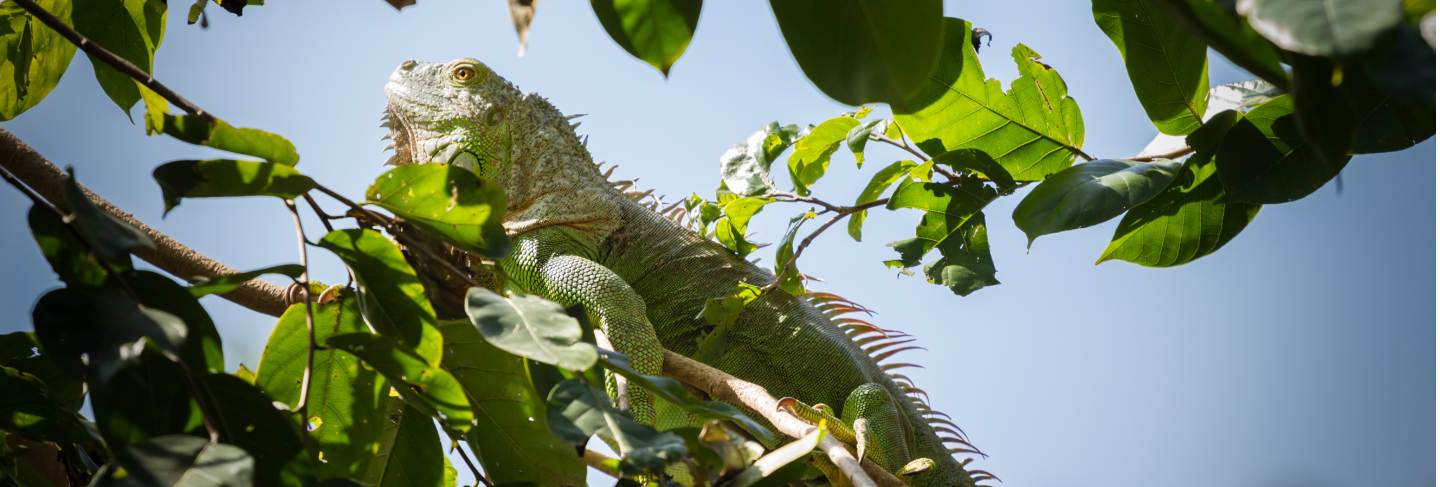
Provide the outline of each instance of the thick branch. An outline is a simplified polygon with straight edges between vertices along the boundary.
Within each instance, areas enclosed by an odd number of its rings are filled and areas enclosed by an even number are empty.
[[[796,438],[804,436],[815,427],[778,408],[779,401],[761,386],[741,380],[722,371],[674,352],[665,351],[664,374],[703,391],[713,398],[741,405],[761,415],[783,434]],[[852,484],[858,487],[879,485],[892,486],[904,486],[899,480],[887,471],[867,460],[863,468],[850,450],[832,436],[828,435],[821,439],[820,447]]]
[[[158,231],[90,191],[82,187],[83,192],[99,207],[111,215],[142,230],[157,244],[155,249],[136,249],[136,256],[171,274],[184,279],[190,279],[200,276],[211,278],[238,273],[234,269],[182,244],[171,237]],[[0,128],[0,163],[33,190],[51,202],[63,200],[63,184],[70,176],[7,130]],[[274,316],[280,316],[291,301],[286,288],[262,280],[252,280],[223,297],[252,310]]]

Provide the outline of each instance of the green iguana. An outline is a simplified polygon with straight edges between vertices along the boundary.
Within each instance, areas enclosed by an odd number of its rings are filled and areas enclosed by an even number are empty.
[[[462,59],[446,63],[403,62],[388,80],[386,121],[396,148],[390,164],[445,163],[463,167],[502,187],[509,199],[504,225],[513,240],[512,253],[499,264],[515,288],[567,305],[584,305],[616,351],[629,355],[634,367],[645,374],[660,375],[664,349],[680,353],[762,386],[776,396],[788,396],[817,407],[790,401],[791,410],[813,420],[833,412],[820,404],[842,405],[834,433],[866,443],[864,456],[893,471],[923,458],[934,462],[930,469],[905,477],[912,485],[973,485],[992,476],[952,457],[953,453],[977,453],[946,415],[930,409],[909,379],[892,371],[909,364],[882,365],[877,362],[903,349],[910,338],[841,314],[864,309],[831,295],[815,294],[799,297],[780,291],[767,293],[744,308],[734,325],[720,331],[697,316],[707,300],[732,294],[739,281],[765,286],[775,276],[632,198],[601,174],[568,118],[540,96],[523,93],[477,60]],[[634,419],[664,429],[687,424],[685,413],[653,400],[641,387],[631,387],[624,393]]]

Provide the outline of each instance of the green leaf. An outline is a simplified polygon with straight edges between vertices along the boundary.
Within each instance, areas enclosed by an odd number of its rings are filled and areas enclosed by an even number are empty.
[[[152,347],[145,347],[133,364],[123,368],[107,382],[90,384],[90,397],[97,429],[112,452],[159,435],[186,433],[203,429],[201,411],[193,399],[185,371],[176,363]]]
[[[186,335],[185,324],[173,314],[144,307],[119,291],[106,288],[84,287],[68,287],[47,292],[36,304],[32,316],[38,339],[57,362],[73,373],[86,369],[93,371],[99,382],[106,382],[128,363],[137,359],[147,338],[171,357],[179,354]],[[89,358],[82,364],[81,355]]]
[[[1288,76],[1281,66],[1279,52],[1235,12],[1235,1],[1195,0],[1154,0],[1157,9],[1168,16],[1177,25],[1200,39],[1240,67],[1275,85],[1285,86]]]
[[[1259,211],[1260,205],[1228,202],[1224,188],[1216,174],[1213,158],[1215,147],[1224,136],[1226,131],[1239,120],[1239,115],[1232,110],[1220,114],[1189,136],[1188,143],[1199,151],[1186,161],[1182,171],[1163,192],[1126,213],[1117,227],[1110,243],[1096,263],[1117,259],[1151,267],[1168,267],[1184,264],[1214,252],[1243,230]]]
[[[98,260],[55,212],[40,206],[32,206],[28,213],[28,221],[33,236],[42,253],[60,279],[68,285],[82,285],[97,286],[104,283],[107,273]]]
[[[1210,89],[1207,99],[1207,107],[1202,118],[1207,122],[1217,114],[1227,110],[1233,110],[1244,113],[1274,98],[1285,94],[1284,90],[1279,90],[1269,83],[1261,80],[1252,80],[1218,85]],[[1184,136],[1160,133],[1139,153],[1145,157],[1159,157],[1180,152],[1188,147]]]
[[[1220,180],[1232,201],[1252,203],[1279,203],[1296,200],[1311,193],[1335,177],[1349,160],[1348,156],[1339,157],[1337,161],[1322,157],[1310,150],[1300,135],[1292,101],[1287,95],[1270,101],[1246,114],[1230,128],[1216,150],[1214,161]]]
[[[744,197],[735,199],[727,203],[721,209],[724,215],[716,221],[715,234],[717,241],[727,248],[742,257],[756,250],[758,246],[747,240],[746,235],[749,220],[773,200],[768,198],[750,197]]]
[[[85,425],[82,417],[75,411],[66,407],[51,395],[46,383],[36,376],[8,366],[0,366],[0,389],[6,392],[0,396],[0,430],[18,433],[33,440],[63,442],[89,442],[92,437]]]
[[[148,74],[153,74],[152,69],[155,51],[163,39],[167,14],[167,6],[165,0],[75,0],[74,28],[91,41],[116,54]],[[96,78],[103,90],[129,118],[131,108],[141,99],[141,87],[134,79],[112,67],[105,61],[89,56]]]
[[[1435,51],[1417,28],[1405,26],[1384,37],[1371,53],[1360,60],[1358,68],[1352,65],[1345,71],[1342,89],[1349,100],[1357,121],[1352,151],[1356,153],[1373,153],[1400,150],[1410,147],[1433,136],[1435,132]]]
[[[161,187],[167,213],[181,203],[182,198],[259,196],[270,196],[286,199],[294,199],[304,194],[315,187],[315,182],[290,166],[266,162],[217,159],[213,160],[181,160],[162,164],[154,170],[153,177]]]
[[[812,429],[803,437],[788,443],[768,453],[755,461],[753,465],[740,472],[728,485],[735,487],[749,487],[780,472],[786,466],[806,458],[814,451],[825,434],[825,429],[816,427]]]
[[[438,366],[442,352],[442,339],[437,328],[435,313],[426,296],[424,287],[396,244],[376,231],[361,229],[335,230],[321,239],[318,245],[329,250],[340,258],[351,271],[357,281],[360,309],[368,324],[380,334],[396,339],[398,343],[412,350],[430,366]]]
[[[299,426],[286,412],[276,409],[273,400],[254,386],[235,376],[224,373],[212,373],[199,378],[200,387],[204,391],[207,407],[213,411],[214,422],[222,442],[244,448],[254,460],[254,476],[257,485],[298,485],[309,476],[310,462],[303,455]]]
[[[629,380],[632,385],[637,385],[653,392],[656,396],[681,408],[694,417],[732,421],[763,442],[768,443],[778,442],[778,438],[766,427],[735,407],[720,401],[701,402],[692,397],[682,384],[669,377],[643,374],[633,368],[629,360],[625,355],[607,350],[600,350],[599,364],[604,368]]]
[[[855,205],[860,205],[877,200],[893,184],[898,181],[917,165],[914,161],[901,160],[890,164],[875,173],[860,194],[856,198]],[[867,216],[868,210],[861,210],[851,214],[847,229],[850,236],[857,242],[861,241],[863,225]]]
[[[860,121],[848,116],[840,116],[829,119],[812,129],[795,143],[795,148],[788,160],[789,174],[798,194],[809,195],[809,187],[819,180],[828,169],[831,156],[847,138],[851,130],[860,126]]]
[[[185,339],[178,356],[193,370],[199,372],[223,372],[225,365],[221,338],[210,316],[197,299],[183,286],[166,276],[151,271],[134,271],[125,273],[124,278],[128,286],[142,306],[170,314],[183,321],[185,329]]]
[[[603,438],[614,441],[622,457],[623,465],[646,471],[654,471],[684,458],[687,452],[684,440],[674,433],[666,432],[657,432],[654,428],[635,422],[614,408],[605,392],[599,388],[576,379],[569,379],[562,382],[552,390],[547,400],[547,414],[551,431],[562,439],[576,445],[582,445],[587,442],[590,436],[598,434]]]
[[[383,463],[376,461],[378,471],[371,474],[378,476],[377,487],[407,486],[446,487],[456,485],[453,481],[446,483],[447,462],[434,422],[422,412],[410,407],[404,407],[398,418],[386,420],[387,428],[394,428],[387,450],[379,453],[376,460],[383,459]]]
[[[721,172],[723,184],[731,191],[742,196],[756,196],[774,192],[776,188],[769,175],[771,165],[779,154],[790,147],[798,136],[800,129],[795,125],[780,126],[777,122],[771,122],[765,127],[749,136],[746,140],[731,147],[721,156]]]
[[[1164,159],[1151,162],[1140,162],[1121,160],[1096,160],[1073,166],[1052,176],[1039,184],[1018,204],[1012,215],[1016,225],[1025,232],[1030,243],[1040,236],[1095,225],[1120,215],[1129,209],[1146,202],[1168,186],[1178,173],[1181,163]]]
[[[659,70],[667,76],[672,65],[681,57],[689,43],[697,25],[702,5],[702,0],[591,0],[592,7],[598,20],[614,41],[632,55]]]
[[[1004,91],[999,81],[986,78],[970,39],[970,23],[957,19],[947,19],[946,49],[934,80],[918,96],[935,100],[912,111],[899,111],[896,120],[921,149],[933,157],[956,149],[973,148],[991,154],[1017,181],[1036,181],[1066,168],[1080,153],[1084,138],[1084,126],[1078,104],[1068,94],[1064,82],[1053,68],[1038,61],[1039,54],[1020,43],[1011,52],[1021,75],[1012,82],[1010,92]],[[944,83],[937,80],[955,80]]]
[[[1203,124],[1202,115],[1205,111],[1209,85],[1206,60],[1207,48],[1202,41],[1181,29],[1159,11],[1151,0],[1093,0],[1092,8],[1096,23],[1119,49],[1137,96],[1150,119],[1163,134],[1186,135]]]
[[[721,329],[727,329],[732,326],[745,306],[760,296],[760,288],[744,282],[738,282],[736,289],[731,295],[708,299],[703,306],[700,315],[707,322]],[[720,337],[721,333],[712,332],[712,336]],[[701,349],[706,348],[702,343]]]
[[[594,346],[581,340],[582,330],[579,323],[567,314],[562,306],[537,296],[519,295],[507,298],[485,288],[475,287],[466,293],[466,312],[474,326],[489,343],[510,353],[573,371],[580,371],[592,367],[596,359],[596,351]]]
[[[56,32],[32,17],[15,2],[4,2],[0,7],[0,57],[0,108],[0,121],[12,119],[39,103],[53,90],[68,67],[75,52],[75,46]],[[66,23],[70,24],[72,13],[72,2],[68,0],[36,0],[38,5]]]
[[[188,487],[247,487],[253,485],[255,461],[242,448],[222,443],[211,444],[204,438],[186,435],[168,435],[151,438],[117,453],[117,458],[113,463],[105,465],[96,475],[92,485],[98,487],[165,486]]]
[[[975,180],[963,180],[959,186],[939,183],[926,183],[904,179],[894,192],[887,206],[891,210],[904,208],[919,209],[925,212],[916,230],[916,238],[894,242],[890,244],[900,255],[900,259],[886,263],[908,268],[919,265],[924,255],[933,249],[955,248],[960,242],[952,239],[963,239],[962,225],[997,196],[996,192]]]
[[[496,484],[529,481],[544,485],[583,485],[585,481],[585,466],[572,447],[550,433],[545,411],[545,400],[532,385],[531,368],[527,368],[525,359],[495,347],[481,336],[474,325],[467,321],[450,321],[440,324],[445,344],[444,367],[454,375],[464,389],[476,414],[477,424],[465,437],[486,472]]]
[[[983,213],[977,213],[965,221],[956,231],[956,236],[946,240],[944,246],[940,248],[942,257],[924,267],[928,282],[945,286],[957,295],[966,296],[980,289],[1000,283],[995,276],[997,272],[990,253],[988,241],[988,234]]]
[[[1236,10],[1246,18],[1256,31],[1281,49],[1311,56],[1337,57],[1360,54],[1369,49],[1382,34],[1403,22],[1402,3],[1394,0],[1237,0]]]
[[[281,275],[293,278],[298,278],[304,273],[305,268],[298,264],[281,264],[244,272],[211,278],[201,276],[196,278],[188,290],[193,296],[198,297],[214,294],[226,294],[242,286],[247,282],[263,275],[272,274]]]
[[[856,160],[857,168],[862,168],[864,161],[864,150],[875,127],[886,121],[879,119],[875,119],[856,126],[849,131],[845,138],[847,147],[849,148]]]
[[[440,418],[448,429],[461,433],[468,431],[474,419],[474,415],[459,383],[449,372],[430,364],[410,350],[388,337],[366,333],[346,333],[333,336],[326,340],[326,345],[340,349],[355,355],[382,375],[410,406],[432,416]]]
[[[934,73],[943,48],[947,27],[942,18],[942,2],[936,0],[910,1],[905,8],[895,8],[888,2],[877,0],[771,0],[771,7],[792,54],[808,78],[826,95],[846,105],[860,105],[871,102],[885,102],[899,108],[911,107],[912,96]]]
[[[179,116],[165,114],[161,129],[163,133],[191,144],[202,145],[226,151],[258,157],[270,162],[292,166],[299,162],[299,155],[291,142],[276,134],[252,128],[236,128],[222,120],[190,115]]]
[[[66,411],[78,411],[83,403],[85,392],[85,383],[66,373],[44,352],[40,343],[33,333],[25,332],[14,332],[0,335],[0,365],[12,367],[21,372],[32,375],[43,382],[46,394],[60,405]]]
[[[97,207],[85,194],[76,182],[73,168],[69,168],[70,177],[65,180],[63,191],[64,201],[70,212],[71,225],[82,237],[91,251],[101,258],[126,268],[130,266],[129,253],[138,248],[154,248],[155,244],[144,232],[114,217]]]
[[[373,456],[372,445],[380,441],[387,422],[382,419],[389,410],[385,408],[388,388],[375,370],[364,367],[356,356],[334,349],[315,350],[305,422],[311,430],[309,436],[326,461],[315,465],[318,477],[335,476],[358,478],[369,468]],[[303,303],[290,306],[276,324],[261,356],[254,384],[273,400],[286,404],[293,410],[297,406],[309,348],[305,307]],[[313,305],[313,317],[316,342],[322,344],[332,336],[369,331],[360,315],[355,294],[341,291],[333,302]]]
[[[429,164],[413,164],[396,167],[377,178],[367,191],[366,196],[370,203],[377,204],[419,228],[461,249],[498,259],[504,257],[510,249],[510,242],[501,224],[506,210],[506,199],[502,190],[494,184],[478,178],[470,171],[451,165]]]
[[[795,256],[795,239],[801,226],[808,220],[813,218],[817,215],[812,211],[808,211],[791,219],[786,232],[776,250],[774,273],[779,284],[779,288],[791,294],[798,296],[804,293],[803,279],[798,270],[798,265],[788,265]]]

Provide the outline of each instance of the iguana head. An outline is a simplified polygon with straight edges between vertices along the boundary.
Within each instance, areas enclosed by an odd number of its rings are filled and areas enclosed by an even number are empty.
[[[387,164],[424,163],[446,163],[464,167],[484,176],[509,163],[511,154],[510,121],[509,113],[522,95],[516,88],[477,60],[465,58],[443,63],[405,61],[392,73],[386,86],[388,104],[382,124],[390,128],[395,152]]]

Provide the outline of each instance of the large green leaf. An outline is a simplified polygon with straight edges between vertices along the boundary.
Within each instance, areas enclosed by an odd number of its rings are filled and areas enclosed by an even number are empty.
[[[901,160],[890,164],[876,172],[871,179],[856,198],[855,205],[865,204],[876,200],[897,181],[917,165],[914,161],[906,160]],[[861,241],[863,226],[867,216],[867,209],[851,213],[847,229],[850,236],[856,241]]]
[[[253,128],[237,128],[222,120],[213,119],[192,115],[172,115],[164,114],[160,131],[177,139],[193,144],[206,146],[226,151],[258,157],[270,162],[293,166],[299,161],[299,156],[293,144],[279,135]]]
[[[598,435],[605,439],[615,442],[622,457],[623,465],[641,470],[654,471],[683,458],[687,452],[684,440],[674,433],[657,431],[652,427],[635,422],[611,405],[610,399],[602,389],[576,379],[568,379],[556,386],[551,392],[547,400],[547,413],[551,431],[562,439],[577,445],[585,444],[591,435]]]
[[[1017,181],[1036,181],[1066,168],[1080,154],[1084,138],[1084,126],[1078,104],[1068,95],[1065,83],[1053,68],[1038,61],[1039,54],[1020,43],[1011,52],[1021,75],[1012,82],[1010,91],[1006,93],[998,80],[987,79],[971,44],[970,23],[957,19],[947,19],[946,49],[933,81],[915,96],[935,100],[912,111],[897,111],[896,122],[931,157],[962,148],[978,149],[992,155]]]
[[[28,222],[33,236],[42,253],[60,279],[67,284],[97,286],[104,283],[107,273],[98,260],[78,237],[76,233],[67,226],[59,215],[47,208],[39,206],[32,206],[28,213]]]
[[[1229,202],[1223,186],[1216,174],[1213,156],[1216,146],[1229,128],[1239,120],[1238,112],[1227,111],[1217,115],[1200,129],[1190,135],[1188,143],[1199,151],[1187,160],[1181,172],[1164,191],[1126,213],[1117,227],[1111,241],[1096,263],[1117,259],[1152,267],[1166,267],[1184,264],[1214,252],[1243,230],[1259,211],[1260,205]]]
[[[124,293],[109,288],[81,287],[76,286],[53,290],[40,297],[32,313],[37,337],[56,361],[73,372],[88,368],[101,383],[107,381],[126,365],[138,359],[140,347],[148,340],[172,357],[179,354],[186,335],[185,324],[173,314],[142,306]]]
[[[1207,70],[1207,47],[1202,41],[1179,28],[1158,10],[1152,0],[1092,0],[1092,8],[1096,23],[1119,49],[1135,92],[1150,119],[1163,134],[1186,135],[1203,124],[1202,115],[1205,111],[1209,86]]]
[[[91,41],[118,55],[148,74],[152,74],[154,55],[163,38],[167,13],[167,6],[165,0],[75,0],[74,28]],[[96,78],[103,90],[120,108],[128,117],[131,109],[141,98],[142,87],[131,77],[115,69],[103,60],[90,56]]]
[[[1277,46],[1287,51],[1314,56],[1336,57],[1360,54],[1370,48],[1382,34],[1403,22],[1402,3],[1397,0],[1237,0],[1236,10],[1246,17],[1255,30]]]
[[[884,0],[771,0],[771,7],[792,54],[808,78],[826,95],[847,105],[860,105],[871,102],[886,102],[898,108],[919,108],[924,102],[911,96],[934,74],[946,34],[941,0],[919,0],[908,2],[905,8],[896,8]]]
[[[469,430],[474,417],[461,385],[450,373],[437,366],[428,364],[412,351],[388,337],[366,333],[346,333],[333,336],[326,340],[326,345],[351,353],[360,358],[364,363],[380,373],[409,406],[442,420],[447,428],[458,433],[463,433]]]
[[[390,211],[413,225],[461,249],[498,259],[503,257],[509,252],[510,242],[501,224],[506,208],[506,197],[500,188],[475,176],[471,171],[448,164],[413,164],[396,167],[377,178],[367,191],[366,196],[369,201]]]
[[[181,203],[182,198],[258,196],[271,196],[286,199],[294,199],[315,188],[315,182],[290,166],[266,162],[223,159],[209,160],[181,160],[162,164],[153,171],[153,177],[161,187],[167,213]]]
[[[442,339],[436,325],[435,313],[426,296],[424,287],[396,245],[380,233],[364,229],[335,230],[321,239],[318,245],[333,252],[349,267],[358,284],[360,309],[367,323],[380,334],[396,339],[399,343],[411,349],[431,367],[439,365],[442,352]]]
[[[545,401],[532,384],[531,372],[524,358],[509,353],[492,345],[479,334],[475,326],[466,321],[451,321],[440,324],[447,350],[444,357],[444,367],[454,375],[464,389],[476,416],[477,424],[465,437],[492,481],[501,484],[512,482],[529,481],[542,485],[583,485],[585,477],[585,467],[573,448],[550,433],[545,411]]]
[[[286,412],[277,409],[273,400],[254,386],[240,378],[226,373],[210,373],[198,379],[221,441],[244,448],[254,460],[254,475],[257,485],[299,485],[311,476],[310,468],[313,463],[302,456],[302,447],[298,421]]]
[[[1048,178],[1033,189],[1017,206],[1012,215],[1016,225],[1025,232],[1030,242],[1043,235],[1095,225],[1120,215],[1129,209],[1146,202],[1168,186],[1178,173],[1182,163],[1162,159],[1150,162],[1139,162],[1120,160],[1097,160],[1073,166]]]
[[[357,357],[339,350],[327,348],[315,350],[305,422],[310,429],[309,436],[326,462],[316,464],[317,477],[335,476],[358,478],[370,467],[369,462],[375,454],[370,448],[381,439],[387,423],[384,418],[388,388],[375,370],[363,367]],[[273,400],[287,404],[292,410],[298,405],[300,386],[306,365],[309,345],[304,304],[296,304],[289,307],[276,324],[261,356],[254,384]],[[315,339],[320,345],[334,335],[368,331],[360,315],[355,294],[342,291],[333,302],[313,305]]]
[[[769,175],[771,165],[778,155],[793,144],[799,133],[800,129],[795,125],[780,126],[777,122],[771,122],[765,127],[749,136],[746,140],[731,147],[721,156],[721,172],[723,184],[732,192],[741,196],[756,196],[774,192],[776,188]]]
[[[851,130],[861,125],[858,119],[850,116],[839,116],[827,120],[816,126],[794,143],[794,150],[788,160],[789,174],[798,194],[809,195],[809,187],[819,180],[826,172],[832,155],[846,139]]]
[[[507,298],[485,288],[475,287],[466,293],[466,312],[474,326],[489,343],[510,353],[573,371],[586,370],[595,364],[596,348],[582,340],[582,329],[577,320],[567,314],[561,305],[537,296],[519,295]]]
[[[204,438],[186,435],[169,435],[151,438],[117,453],[116,461],[101,468],[91,485],[97,487],[140,487],[163,486],[186,487],[247,487],[254,485],[255,461],[244,450],[236,446],[223,443],[210,443]]]
[[[1230,128],[1216,150],[1215,163],[1219,178],[1232,201],[1255,203],[1279,203],[1296,200],[1313,192],[1335,177],[1349,160],[1349,156],[1322,157],[1310,148],[1300,135],[1292,101],[1287,95],[1273,100],[1248,112]]]
[[[42,101],[56,85],[69,66],[76,47],[53,30],[32,17],[15,2],[4,2],[0,7],[0,57],[0,108],[0,121],[12,119]],[[36,0],[39,6],[68,24],[71,20],[72,4],[71,0]]]
[[[1285,86],[1288,76],[1281,66],[1279,53],[1272,45],[1251,28],[1245,20],[1235,12],[1234,1],[1196,0],[1152,0],[1158,9],[1169,16],[1176,23],[1239,66],[1275,85]]]
[[[703,0],[591,0],[592,7],[598,20],[614,41],[632,55],[660,70],[666,77],[671,66],[681,57],[689,43],[697,25]]]
[[[752,197],[744,197],[729,201],[720,208],[724,216],[716,221],[715,232],[716,239],[719,243],[742,257],[756,250],[758,246],[747,239],[746,234],[750,219],[772,200],[768,198]]]

